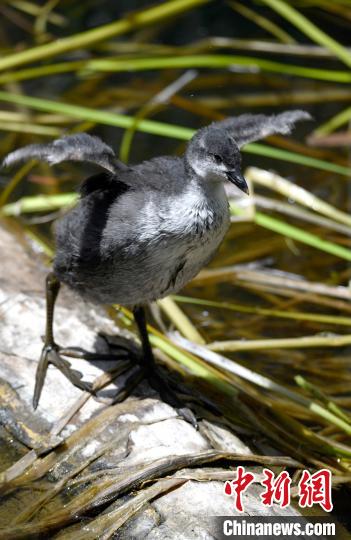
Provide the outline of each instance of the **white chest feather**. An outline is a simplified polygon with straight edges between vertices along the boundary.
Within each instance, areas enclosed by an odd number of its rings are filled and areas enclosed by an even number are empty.
[[[222,184],[218,183],[206,189],[191,186],[180,194],[159,198],[155,196],[150,198],[138,214],[137,219],[133,224],[133,233],[137,240],[127,245],[127,254],[116,253],[114,260],[113,286],[109,285],[109,290],[113,289],[116,293],[113,301],[126,305],[141,305],[178,291],[198,273],[212,257],[225,235],[230,223],[228,201]]]
[[[166,274],[164,295],[177,291],[189,281],[208,263],[221,243],[230,223],[228,202],[222,183],[217,183],[205,192],[192,189],[173,201],[168,211],[168,215],[163,216],[166,230],[164,232],[164,242],[160,244],[160,248],[164,250],[162,257],[168,269]],[[174,223],[170,226],[165,224]]]

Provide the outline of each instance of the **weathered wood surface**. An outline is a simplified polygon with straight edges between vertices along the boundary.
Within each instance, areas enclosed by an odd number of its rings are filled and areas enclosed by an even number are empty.
[[[0,538],[27,538],[33,532],[42,533],[43,527],[39,522],[51,522],[50,538],[145,538],[149,540],[164,539],[209,539],[214,537],[213,515],[235,515],[232,499],[224,494],[224,478],[234,478],[227,465],[205,466],[213,451],[228,452],[233,466],[239,464],[232,455],[251,455],[251,449],[218,421],[200,420],[198,431],[178,417],[175,410],[160,401],[146,383],[140,383],[138,392],[121,404],[107,405],[85,395],[86,402],[59,433],[58,422],[83,394],[75,388],[54,368],[50,368],[38,410],[34,413],[31,407],[35,371],[42,343],[40,337],[44,330],[45,316],[43,289],[46,269],[35,254],[7,230],[0,226],[1,265],[0,270],[0,335],[1,421],[3,426],[0,433],[4,442],[1,463],[3,473],[1,489],[5,493],[0,512]],[[99,331],[112,335],[120,333],[103,310],[83,302],[66,289],[59,297],[55,321],[56,338],[59,344],[80,346],[90,350],[106,351],[106,342],[96,337]],[[246,515],[297,515],[293,508],[282,510],[278,507],[266,508],[261,505],[259,497],[262,487],[255,483],[244,496]],[[86,379],[93,379],[111,366],[74,360]],[[91,508],[100,504],[102,500],[111,504],[103,515],[95,513],[91,520],[70,524],[81,513],[88,515]],[[175,473],[176,469],[184,467],[179,456],[195,455],[194,468]],[[145,480],[171,475],[168,480],[142,484],[139,473],[146,470]],[[50,444],[58,447],[39,459],[31,447],[39,453]],[[41,489],[21,490],[26,483],[34,482]],[[246,461],[247,467],[260,473],[263,468]],[[116,389],[111,385],[104,392],[105,397]],[[79,484],[81,477],[86,478],[86,484]],[[17,467],[12,465],[23,456]],[[198,467],[202,459],[205,469]],[[67,519],[66,511],[74,517]]]

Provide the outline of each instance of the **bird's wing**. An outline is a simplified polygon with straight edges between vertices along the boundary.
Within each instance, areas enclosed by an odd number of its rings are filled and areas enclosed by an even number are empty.
[[[261,114],[256,115],[248,114],[241,115],[237,117],[231,117],[219,122],[212,124],[216,127],[223,128],[229,132],[233,137],[240,148],[250,142],[258,140],[277,133],[284,134],[289,134],[296,122],[311,119],[311,116],[305,111],[297,110],[287,111],[280,114],[270,116]]]
[[[112,149],[99,138],[85,133],[79,133],[57,139],[50,143],[46,144],[35,144],[26,146],[15,151],[7,155],[3,162],[2,166],[10,166],[16,163],[31,159],[38,159],[52,164],[56,164],[65,161],[78,161],[94,163],[115,174],[120,171],[126,170],[127,166],[117,159]]]

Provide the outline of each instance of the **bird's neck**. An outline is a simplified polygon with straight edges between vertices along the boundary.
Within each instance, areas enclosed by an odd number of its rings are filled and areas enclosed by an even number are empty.
[[[193,172],[187,176],[187,185],[183,194],[183,202],[182,209],[186,208],[185,215],[181,218],[186,218],[189,223],[196,223],[196,229],[200,231],[209,230],[223,222],[227,221],[229,213],[229,208],[227,196],[224,187],[223,182],[216,182],[207,181]]]
[[[188,163],[186,165],[186,174],[187,184],[191,190],[199,194],[200,197],[209,198],[211,199],[219,197],[222,198],[225,193],[223,182],[223,180],[216,177],[210,176],[212,175],[199,174],[193,166]]]

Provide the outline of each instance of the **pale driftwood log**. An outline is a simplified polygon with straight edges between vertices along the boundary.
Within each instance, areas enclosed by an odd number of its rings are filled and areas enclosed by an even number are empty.
[[[219,467],[211,468],[208,475],[197,467],[176,473],[177,466],[168,464],[172,461],[182,467],[180,455],[195,455],[194,465],[207,462],[214,451],[229,452],[233,467],[240,463],[240,456],[249,456],[253,451],[236,436],[218,422],[200,421],[199,431],[178,417],[175,410],[160,401],[146,383],[141,383],[139,392],[122,403],[109,406],[83,394],[75,388],[54,368],[50,368],[38,410],[34,413],[31,407],[35,371],[42,344],[40,337],[44,330],[45,317],[44,298],[44,278],[47,270],[33,251],[5,228],[0,226],[0,377],[2,381],[0,395],[0,420],[10,440],[20,439],[17,465],[14,455],[2,457],[3,473],[0,479],[0,489],[9,495],[3,502],[0,513],[0,538],[27,538],[37,522],[40,534],[40,520],[52,516],[55,522],[50,538],[97,538],[97,531],[106,530],[106,538],[189,539],[209,539],[214,537],[213,515],[235,515],[232,499],[224,494],[224,478],[233,479],[233,472]],[[98,331],[117,336],[120,332],[102,309],[85,303],[68,291],[63,291],[58,302],[55,321],[57,341],[65,346],[74,345],[93,350],[106,351],[106,341],[97,338]],[[124,497],[132,492],[142,498],[140,490],[150,488],[150,482],[142,485],[139,471],[149,471],[150,480],[171,474],[173,479],[183,475],[182,483],[175,479],[171,490],[155,486],[153,495],[130,513],[131,502]],[[268,509],[261,505],[259,496],[261,487],[256,483],[244,496],[246,515],[299,515],[292,507],[282,510],[276,505]],[[99,506],[101,500],[112,503],[107,514],[96,515],[89,524],[67,523],[64,513],[67,507],[72,509],[73,521],[81,514],[81,510]],[[66,491],[61,503],[62,489],[69,487],[72,491],[84,478],[88,482],[105,482],[103,490],[93,491],[87,501],[78,506],[82,492],[69,497]],[[90,380],[101,374],[106,366],[75,360],[77,367]],[[20,488],[34,480],[41,490],[23,491],[20,506],[15,512],[11,494],[15,487]],[[60,421],[79,398],[86,402],[60,433]],[[63,440],[59,453],[50,452],[42,459],[36,455]],[[246,467],[260,474],[263,467],[245,463]],[[134,484],[127,485],[130,478],[135,478]],[[21,419],[22,425],[13,425]],[[110,384],[109,393],[115,389]]]

